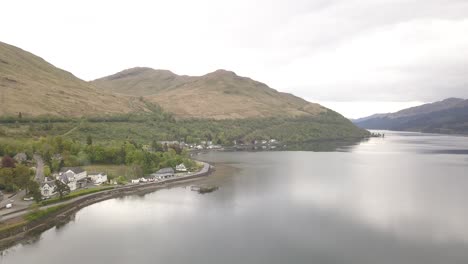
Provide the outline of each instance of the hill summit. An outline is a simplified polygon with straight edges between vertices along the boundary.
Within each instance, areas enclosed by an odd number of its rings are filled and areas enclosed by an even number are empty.
[[[166,110],[182,118],[196,118],[229,119],[261,117],[291,117],[314,116],[327,111],[327,109],[317,104],[311,103],[293,95],[276,91],[265,84],[246,77],[239,76],[234,72],[220,69],[202,76],[194,76],[178,75],[166,70],[159,70],[138,67],[125,70],[109,76],[95,80],[92,84],[108,92],[145,97],[146,100],[157,103]]]

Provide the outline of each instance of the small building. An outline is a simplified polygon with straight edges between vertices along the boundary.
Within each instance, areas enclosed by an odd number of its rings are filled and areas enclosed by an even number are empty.
[[[67,185],[70,189],[70,191],[73,191],[77,189],[77,183],[74,172],[68,171],[67,172],[59,174],[58,178],[57,179],[61,181],[63,183]]]
[[[40,187],[41,195],[44,197],[49,197],[55,195],[56,191],[56,186],[55,181],[46,181],[42,183],[41,183]]]
[[[167,168],[163,168],[159,170],[155,173],[151,174],[151,177],[159,179],[166,179],[174,176],[174,169],[169,167]]]
[[[27,155],[24,153],[17,153],[13,158],[16,162],[21,164],[27,161]]]
[[[94,184],[99,185],[103,183],[106,183],[108,180],[107,174],[100,172],[102,173],[91,173],[90,172],[89,177]]]
[[[64,173],[73,173],[74,177],[76,181],[79,181],[84,179],[87,178],[87,173],[83,168],[79,167],[63,167],[60,171],[59,175],[63,174]]]
[[[140,183],[140,180],[138,179],[132,179],[131,182],[133,184]]]
[[[186,166],[182,163],[176,166],[176,171],[181,172],[187,172],[187,170]]]

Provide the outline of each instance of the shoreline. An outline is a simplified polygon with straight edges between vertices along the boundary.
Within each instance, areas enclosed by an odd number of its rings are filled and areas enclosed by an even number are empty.
[[[83,208],[96,203],[107,200],[132,195],[142,195],[162,189],[166,189],[181,184],[198,180],[211,174],[214,170],[210,164],[203,162],[204,168],[200,171],[191,175],[170,179],[160,182],[137,184],[112,189],[87,195],[87,196],[78,197],[74,200],[41,207],[43,209],[59,207],[57,210],[42,218],[28,222],[24,217],[28,211],[18,212],[22,214],[11,218],[5,221],[17,222],[17,224],[0,231],[0,250],[3,250],[16,244],[27,240],[32,236],[37,235],[53,227],[66,223],[73,217],[76,212]]]

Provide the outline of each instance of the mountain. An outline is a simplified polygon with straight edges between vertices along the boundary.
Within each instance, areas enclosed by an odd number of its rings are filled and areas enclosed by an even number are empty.
[[[135,139],[141,142],[147,142],[155,139],[178,140],[182,138],[195,143],[204,140],[213,140],[229,145],[235,140],[250,142],[255,139],[267,139],[274,138],[282,142],[291,143],[331,140],[357,140],[369,136],[369,132],[357,127],[341,115],[333,111],[290,94],[278,92],[264,84],[228,71],[220,70],[201,76],[181,76],[166,70],[155,70],[148,68],[133,68],[90,82],[83,81],[72,74],[56,67],[39,57],[22,49],[0,42],[0,136],[5,137],[20,137],[41,136],[50,134],[61,135],[82,140],[93,134],[93,139],[105,141]],[[45,115],[60,118],[48,118],[50,125],[43,125]],[[86,117],[86,123],[81,119],[69,117]],[[55,121],[61,125],[54,125]]]
[[[11,115],[17,116],[20,111],[23,115],[37,116],[42,115],[69,116],[98,115],[133,112],[134,111],[146,111],[146,105],[136,98],[128,96],[111,94],[95,87],[95,86],[76,77],[70,73],[56,67],[41,58],[19,48],[0,42],[0,116]]]
[[[92,84],[108,92],[134,96],[140,96],[151,102],[157,103],[164,109],[182,118],[236,119],[241,118],[266,117],[294,117],[315,116],[329,110],[319,105],[308,102],[293,95],[276,91],[265,84],[248,78],[239,76],[232,71],[220,70],[201,76],[181,76],[165,70],[157,70],[139,67],[125,70],[116,74],[95,80]]]
[[[363,118],[353,120],[353,123],[362,128],[371,129],[401,130],[404,131],[415,131],[435,133],[447,133],[468,134],[468,100],[457,98],[449,98],[444,100],[402,110],[395,113],[382,114],[378,114]]]

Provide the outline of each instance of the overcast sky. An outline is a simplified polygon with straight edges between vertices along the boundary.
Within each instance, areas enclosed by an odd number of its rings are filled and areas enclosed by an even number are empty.
[[[202,75],[220,68],[234,71],[238,74],[261,81],[278,90],[293,93],[310,101],[319,102],[340,112],[348,117],[361,117],[377,112],[394,111],[405,107],[452,97],[468,97],[468,0],[462,0],[203,0],[116,0],[108,1],[84,0],[76,1],[50,0],[9,0],[1,2],[0,29],[0,40],[32,52],[85,80],[90,80],[114,73],[130,67],[141,66],[170,70],[178,74]]]

